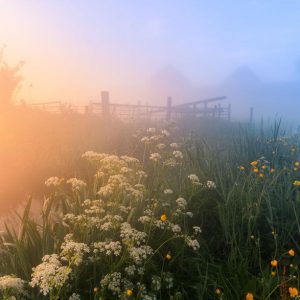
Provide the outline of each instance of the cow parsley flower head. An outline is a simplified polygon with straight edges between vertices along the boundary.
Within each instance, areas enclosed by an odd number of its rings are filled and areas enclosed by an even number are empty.
[[[80,191],[88,185],[83,181],[76,178],[71,178],[66,182],[71,185],[73,191]]]
[[[0,278],[0,291],[7,295],[11,297],[7,298],[4,299],[17,299],[16,296],[19,296],[27,294],[26,293],[24,289],[24,284],[25,282],[21,279],[10,275],[6,275],[1,277]]]
[[[43,295],[47,295],[51,290],[55,290],[61,288],[65,284],[68,279],[71,272],[71,268],[62,265],[57,254],[50,255],[45,255],[42,259],[42,263],[37,266],[33,268],[32,278],[30,284],[32,287],[39,286],[40,291]]]

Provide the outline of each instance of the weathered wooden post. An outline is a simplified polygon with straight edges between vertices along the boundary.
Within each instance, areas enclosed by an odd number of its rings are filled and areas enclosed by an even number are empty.
[[[228,121],[232,120],[231,119],[231,104],[228,104]]]
[[[251,125],[253,122],[253,107],[251,107],[250,110],[250,119],[249,120]]]
[[[166,120],[169,122],[171,120],[172,106],[172,97],[169,96],[167,99],[167,107]]]
[[[101,101],[102,113],[103,117],[109,117],[110,113],[109,100],[109,92],[107,91],[102,91],[101,94]]]
[[[215,118],[217,110],[217,105],[214,105],[213,113],[212,114],[213,118]]]
[[[218,117],[220,120],[221,116],[221,104],[218,104]]]
[[[206,101],[204,104],[204,116],[206,117],[207,116],[208,106]]]

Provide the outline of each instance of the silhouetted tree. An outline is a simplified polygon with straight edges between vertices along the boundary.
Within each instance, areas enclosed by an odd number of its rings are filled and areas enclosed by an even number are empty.
[[[0,50],[0,109],[6,109],[14,104],[14,96],[22,80],[22,76],[18,75],[20,70],[24,64],[24,62],[19,62],[16,66],[12,67],[8,66],[6,62],[4,60],[4,51],[5,47],[3,46]]]

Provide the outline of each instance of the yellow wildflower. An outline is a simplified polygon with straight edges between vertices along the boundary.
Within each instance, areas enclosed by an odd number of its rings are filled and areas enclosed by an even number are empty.
[[[294,163],[296,164],[293,164],[297,167],[300,166],[300,164],[297,160],[297,162]]]
[[[264,165],[263,164],[262,169],[266,170],[264,169],[267,169],[267,167],[268,166]]]
[[[276,271],[272,271],[271,274],[272,277],[275,277],[276,275]]]
[[[264,177],[264,174],[263,173],[259,173],[259,177],[262,178]]]
[[[292,249],[291,248],[288,252],[290,256],[294,256],[295,255],[295,251]]]
[[[252,165],[254,167],[255,167],[259,164],[258,163],[257,161],[253,161],[249,164]]]
[[[96,293],[97,293],[98,289],[97,287],[94,287],[93,292]]]
[[[277,267],[278,263],[279,262],[275,259],[270,262],[272,267]]]
[[[298,288],[290,287],[289,288],[290,297],[293,298],[297,297],[299,293],[297,289]]]
[[[168,252],[165,257],[165,259],[170,260],[172,259],[171,253],[169,252]]]
[[[248,292],[246,295],[245,299],[248,300],[254,300],[254,297],[252,293]]]
[[[127,289],[126,294],[128,296],[132,296],[133,292],[131,289]]]
[[[244,166],[240,166],[239,168],[242,172],[243,170],[244,172],[245,168]]]
[[[299,180],[295,180],[293,183],[294,186],[299,187],[300,185],[300,181]]]
[[[270,173],[274,173],[275,171],[274,167],[273,169],[272,167],[270,170]]]
[[[216,288],[215,293],[218,295],[222,294],[221,293],[221,289],[220,288]]]
[[[295,172],[299,170],[297,169],[299,168],[295,167],[293,169]]]
[[[167,215],[166,214],[162,214],[160,218],[161,221],[163,222],[167,221]]]
[[[260,172],[259,171],[259,169],[257,168],[253,168],[253,172],[256,173]]]

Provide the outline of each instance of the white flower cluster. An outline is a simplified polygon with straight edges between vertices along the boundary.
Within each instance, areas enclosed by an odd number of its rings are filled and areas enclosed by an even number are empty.
[[[73,293],[69,298],[68,300],[80,300],[80,295],[75,293]]]
[[[162,157],[161,156],[160,154],[156,152],[157,153],[151,153],[149,159],[155,162],[156,162],[160,161]]]
[[[89,151],[85,152],[82,156],[84,158],[90,161],[99,161],[106,157],[107,155],[108,154],[93,152],[95,151]]]
[[[120,236],[122,239],[123,243],[132,243],[138,245],[138,246],[142,244],[143,243],[145,243],[147,235],[145,232],[139,231],[134,228],[132,228],[130,224],[125,222],[121,224]]]
[[[186,239],[185,239],[188,246],[192,248],[195,252],[196,251],[200,248],[200,244],[199,244],[198,240],[194,239],[189,238],[191,237],[186,237]]]
[[[104,276],[105,277],[100,281],[102,288],[106,288],[111,291],[114,295],[119,295],[121,292],[121,273],[119,272],[113,272],[115,273],[108,274]]]
[[[129,248],[129,254],[132,259],[136,265],[141,265],[148,257],[154,253],[153,249],[149,246],[145,245],[142,245],[138,247],[133,247]]]
[[[92,245],[94,245],[94,249],[93,251],[95,254],[100,253],[106,253],[104,254],[109,255],[113,254],[114,256],[118,256],[121,254],[122,248],[121,244],[119,241],[113,242],[115,241],[112,241],[108,242],[97,242]]]
[[[197,186],[201,185],[200,181],[198,176],[194,174],[190,174],[188,177],[192,184]]]
[[[14,298],[11,298],[19,295],[23,295],[25,294],[24,285],[25,282],[21,279],[10,275],[7,275],[0,277],[0,290],[4,293],[8,293],[10,296],[9,300]]]
[[[176,151],[173,151],[173,154],[176,159],[182,160],[184,157],[182,152],[178,150],[174,150]]]
[[[63,179],[55,176],[53,177],[48,178],[45,182],[45,185],[48,187],[52,186],[56,187],[60,185],[62,183]]]
[[[206,183],[206,187],[209,189],[215,189],[216,187],[216,186],[215,182],[208,180]]]
[[[66,266],[62,265],[57,254],[50,255],[45,255],[42,259],[42,263],[37,266],[33,269],[32,278],[30,284],[33,287],[38,286],[42,294],[45,295],[49,294],[50,290],[61,288],[65,284],[68,279],[71,272],[71,268]]]
[[[169,195],[173,194],[173,190],[168,188],[169,189],[165,189],[164,192],[165,195]]]
[[[80,191],[88,185],[83,181],[79,179],[75,178],[69,178],[71,179],[67,180],[67,183],[71,185],[73,191]]]
[[[179,208],[184,210],[186,208],[187,202],[184,198],[181,197],[176,200],[176,204],[177,204]]]
[[[88,246],[84,243],[80,243],[72,241],[73,240],[67,240],[65,237],[65,242],[63,243],[61,247],[62,251],[61,250],[60,256],[63,261],[68,261],[70,265],[72,265],[79,266],[82,262],[85,254],[90,252],[90,250]]]

